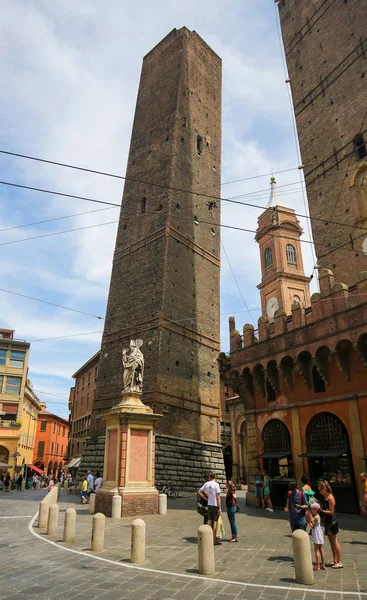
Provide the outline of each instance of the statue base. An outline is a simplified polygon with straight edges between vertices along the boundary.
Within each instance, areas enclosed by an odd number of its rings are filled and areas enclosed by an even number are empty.
[[[122,499],[121,516],[132,516],[158,513],[158,492],[154,486],[155,466],[155,440],[154,429],[155,423],[163,416],[156,413],[142,402],[142,395],[137,392],[123,392],[120,402],[102,417],[106,424],[106,439],[104,463],[104,478],[103,485],[96,495],[96,512],[101,512],[110,518],[112,511],[112,497],[119,494]]]

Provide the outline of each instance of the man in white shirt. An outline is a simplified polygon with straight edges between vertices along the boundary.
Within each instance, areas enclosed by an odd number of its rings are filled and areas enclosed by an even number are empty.
[[[208,525],[213,528],[213,533],[214,545],[221,545],[221,543],[216,537],[217,524],[218,518],[221,514],[220,491],[219,484],[215,480],[215,473],[211,472],[209,476],[209,480],[202,486],[198,492],[199,496],[208,501]]]
[[[94,493],[94,478],[90,470],[88,470],[87,473],[88,494],[88,496],[92,493]]]

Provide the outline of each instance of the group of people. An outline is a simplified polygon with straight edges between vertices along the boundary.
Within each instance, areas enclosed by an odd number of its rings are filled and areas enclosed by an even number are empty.
[[[221,545],[222,543],[217,536],[218,521],[221,516],[220,486],[216,480],[216,476],[214,472],[210,472],[208,481],[198,490],[199,503],[204,508],[204,523],[213,528],[213,535],[214,545]],[[239,510],[237,504],[237,500],[235,492],[235,484],[229,479],[226,484],[227,489],[226,500],[226,504],[227,514],[231,530],[231,537],[228,542],[232,543],[238,541],[238,530],[236,520],[236,514]]]
[[[103,481],[99,471],[96,472],[96,477],[94,477],[89,469],[82,479],[80,494],[80,504],[89,504],[90,495],[98,492],[102,485]]]
[[[340,545],[337,538],[339,528],[336,516],[336,503],[330,483],[326,480],[318,482],[318,498],[309,484],[307,476],[303,475],[301,479],[302,487],[298,489],[296,480],[290,480],[285,510],[289,515],[290,526],[292,532],[301,529],[305,531],[310,527],[310,534],[314,543],[315,559],[314,570],[324,570],[328,566],[334,569],[339,569],[343,568]],[[204,524],[212,526],[214,545],[221,545],[221,541],[217,537],[218,521],[221,517],[220,487],[216,479],[215,473],[211,471],[208,481],[198,490],[198,512],[204,516]],[[270,496],[270,479],[267,473],[257,469],[255,477],[255,491],[257,508],[264,508],[273,512]],[[239,510],[236,496],[234,483],[229,479],[226,484],[227,489],[226,500],[227,514],[231,530],[231,537],[228,541],[232,543],[238,541],[238,529],[236,521],[236,514]],[[325,564],[324,541],[324,534],[328,538],[333,559],[330,563]],[[360,477],[364,485],[364,504],[361,509],[367,513],[367,473],[361,473]]]
[[[325,480],[318,483],[319,498],[316,499],[315,493],[309,484],[306,476],[301,476],[302,487],[299,491],[295,480],[290,482],[289,489],[285,511],[289,513],[290,524],[292,532],[298,529],[303,529],[305,532],[308,524],[310,526],[312,538],[314,545],[316,563],[313,570],[323,570],[328,566],[334,569],[338,569],[343,568],[341,557],[341,549],[337,537],[339,530],[338,523],[336,517],[336,502],[329,482]],[[333,559],[331,563],[325,564],[324,543],[324,534],[328,537]],[[324,533],[321,526],[324,525]]]

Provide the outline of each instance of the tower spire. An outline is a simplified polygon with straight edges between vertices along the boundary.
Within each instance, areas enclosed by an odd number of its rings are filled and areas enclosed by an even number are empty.
[[[281,206],[286,207],[286,205],[280,201],[276,185],[276,181],[274,176],[272,176],[270,180],[270,184],[271,188],[270,197],[267,206],[267,208],[273,208],[277,206]]]

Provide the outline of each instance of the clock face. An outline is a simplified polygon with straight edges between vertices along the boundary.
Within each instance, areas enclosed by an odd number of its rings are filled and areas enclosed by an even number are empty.
[[[275,313],[278,309],[279,308],[279,304],[277,298],[274,296],[270,298],[267,303],[267,313],[269,318],[273,318]]]

